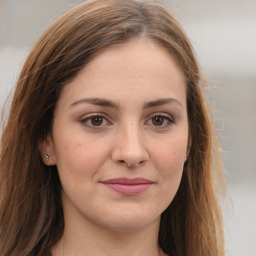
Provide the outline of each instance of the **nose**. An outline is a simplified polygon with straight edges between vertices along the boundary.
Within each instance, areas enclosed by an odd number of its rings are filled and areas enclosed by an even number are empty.
[[[120,127],[116,133],[115,140],[113,144],[112,156],[112,160],[121,165],[125,166],[129,168],[136,168],[141,166],[145,164],[149,160],[149,156],[146,145],[143,139],[142,132],[139,127],[131,123],[124,126],[125,127]]]

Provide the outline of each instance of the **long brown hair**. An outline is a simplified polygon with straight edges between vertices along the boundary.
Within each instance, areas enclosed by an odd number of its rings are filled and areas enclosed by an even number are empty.
[[[216,177],[219,177],[219,184],[225,185],[222,170],[218,164],[219,160],[216,141],[202,92],[200,75],[198,65],[188,38],[175,18],[161,4],[154,2],[137,2],[133,0],[93,0],[81,4],[70,10],[57,20],[39,39],[28,56],[18,79],[8,119],[3,131],[1,143],[0,170],[0,252],[1,256],[19,256],[23,255],[44,256],[50,254],[50,249],[61,238],[64,228],[64,223],[60,195],[61,186],[57,172],[56,166],[48,167],[43,164],[39,147],[40,142],[50,133],[55,106],[61,90],[90,60],[101,49],[119,44],[136,37],[143,37],[162,45],[176,59],[187,78],[187,106],[191,143],[189,158],[185,165],[182,180],[175,198],[162,215],[159,233],[159,245],[167,254],[181,256],[224,256],[224,241],[221,212],[217,200]]]

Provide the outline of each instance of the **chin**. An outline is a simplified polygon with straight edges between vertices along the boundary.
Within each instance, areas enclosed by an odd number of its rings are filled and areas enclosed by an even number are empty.
[[[145,228],[145,227],[153,225],[155,224],[156,222],[158,226],[159,224],[161,214],[155,214],[155,215],[149,210],[140,211],[135,209],[127,209],[125,210],[123,209],[118,212],[113,213],[108,217],[106,214],[104,219],[102,219],[109,230],[110,229],[117,231],[132,231]]]

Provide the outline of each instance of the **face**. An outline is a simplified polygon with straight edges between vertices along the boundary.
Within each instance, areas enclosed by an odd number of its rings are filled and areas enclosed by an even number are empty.
[[[119,230],[131,230],[145,227],[159,222],[161,213],[165,210],[172,201],[179,186],[186,157],[188,140],[188,121],[186,107],[186,83],[184,75],[172,57],[161,46],[146,40],[139,39],[130,41],[118,46],[101,51],[70,83],[63,88],[55,110],[52,134],[43,142],[42,153],[49,155],[48,165],[57,165],[62,187],[62,200],[66,225],[71,221],[84,225],[92,225],[106,229]]]

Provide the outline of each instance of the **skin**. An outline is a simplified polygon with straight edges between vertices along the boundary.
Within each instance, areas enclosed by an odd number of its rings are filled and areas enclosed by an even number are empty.
[[[49,154],[49,160],[44,164],[57,166],[63,189],[62,196],[65,224],[65,228],[63,237],[53,250],[53,255],[125,255],[129,256],[142,255],[164,255],[159,248],[157,240],[161,213],[166,209],[173,199],[179,186],[187,153],[189,128],[186,107],[186,81],[184,75],[172,56],[162,47],[146,39],[134,39],[123,44],[100,51],[94,58],[62,91],[55,110],[53,124],[52,136],[48,136],[42,144],[42,154]],[[147,190],[134,195],[124,195],[106,186],[101,182],[118,177],[134,178],[139,177],[145,178],[153,182]]]

